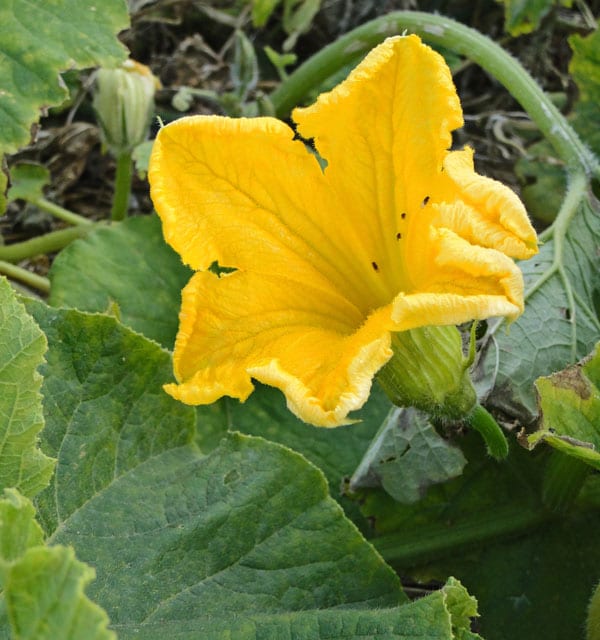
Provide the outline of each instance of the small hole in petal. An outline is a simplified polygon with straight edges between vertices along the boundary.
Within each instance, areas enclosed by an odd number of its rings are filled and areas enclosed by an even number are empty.
[[[399,231],[396,235],[396,239],[399,240],[402,238],[402,235]]]
[[[373,261],[371,264],[373,269],[377,272],[379,271],[379,267],[377,263]]]
[[[404,219],[405,219],[407,214],[405,213],[407,212],[402,212],[401,214],[401,218]]]
[[[426,206],[428,203],[430,199],[430,196],[426,196],[423,201],[421,205],[422,208]]]

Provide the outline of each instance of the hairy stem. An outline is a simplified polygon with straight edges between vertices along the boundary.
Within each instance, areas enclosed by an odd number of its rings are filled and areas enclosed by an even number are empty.
[[[558,109],[519,62],[490,39],[477,31],[443,16],[411,11],[396,11],[371,21],[349,32],[313,56],[292,73],[270,96],[277,115],[283,118],[312,90],[344,66],[358,61],[367,51],[386,37],[408,30],[421,36],[425,41],[445,47],[465,56],[478,64],[502,84],[524,108],[543,134],[551,143],[570,171],[583,167],[587,176],[599,172],[599,162],[592,152],[586,147]]]
[[[111,217],[113,221],[119,221],[124,219],[127,213],[131,188],[133,166],[132,163],[132,156],[130,152],[125,152],[118,156],[117,161],[115,180],[115,189],[112,206]]]
[[[485,408],[477,404],[467,419],[470,427],[479,432],[485,442],[488,454],[497,460],[501,460],[505,459],[509,452],[508,443],[503,431],[496,421]]]

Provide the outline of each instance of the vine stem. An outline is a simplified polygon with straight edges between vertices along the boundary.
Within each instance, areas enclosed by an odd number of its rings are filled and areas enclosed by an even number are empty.
[[[23,268],[8,262],[0,260],[0,272],[12,279],[23,283],[30,287],[42,292],[48,294],[50,290],[50,283],[48,279]]]
[[[133,167],[132,162],[132,156],[130,152],[123,152],[117,158],[115,181],[115,189],[114,193],[111,214],[112,221],[120,221],[124,219],[127,213],[131,187]]]
[[[42,197],[30,200],[31,203],[40,209],[49,213],[58,219],[73,225],[93,225],[95,222],[64,208]]]
[[[10,262],[13,263],[34,256],[58,251],[66,246],[76,239],[84,236],[99,224],[95,223],[91,225],[80,225],[56,231],[21,242],[9,245],[0,246],[0,261]]]
[[[425,41],[453,50],[475,62],[501,83],[521,105],[537,125],[544,136],[550,141],[570,172],[582,168],[587,176],[600,173],[598,159],[583,143],[561,113],[520,63],[503,49],[486,36],[449,18],[415,11],[397,11],[371,21],[349,32],[313,56],[294,71],[270,96],[277,117],[285,117],[312,90],[346,65],[357,62],[367,51],[387,37],[408,30],[417,34]]]

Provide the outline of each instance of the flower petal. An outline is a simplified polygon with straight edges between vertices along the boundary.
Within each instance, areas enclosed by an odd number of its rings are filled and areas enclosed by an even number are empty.
[[[206,270],[215,260],[222,266],[268,273],[284,272],[296,279],[326,288],[335,287],[361,308],[369,308],[380,284],[377,278],[368,279],[356,255],[364,250],[351,219],[345,215],[345,202],[353,198],[350,192],[341,203],[327,187],[317,160],[295,136],[287,125],[272,118],[234,119],[215,116],[198,116],[183,118],[161,129],[155,142],[149,170],[153,202],[162,221],[165,238],[193,269]]]
[[[472,148],[449,153],[444,161],[445,173],[452,183],[448,193],[439,196],[440,200],[447,202],[462,202],[466,209],[450,217],[449,210],[445,210],[446,216],[438,223],[449,227],[482,245],[497,249],[514,258],[525,259],[537,253],[537,235],[530,222],[523,204],[512,190],[499,182],[476,173],[474,169]]]
[[[253,388],[251,377],[279,388],[286,394],[289,408],[300,418],[318,426],[336,426],[347,423],[347,414],[363,405],[368,397],[373,376],[390,357],[389,308],[364,320],[348,302],[334,293],[324,296],[321,291],[280,276],[237,271],[220,278],[209,272],[197,272],[184,290],[179,333],[176,341],[174,358],[175,372],[180,384],[164,387],[171,395],[189,404],[206,404],[226,395],[245,400]]]
[[[307,108],[296,109],[292,115],[302,136],[314,139],[317,150],[328,163],[324,173],[329,187],[344,204],[344,215],[358,232],[364,246],[369,248],[369,258],[358,256],[363,265],[378,264],[378,278],[385,282],[388,302],[399,290],[410,290],[411,284],[403,251],[412,218],[421,216],[421,205],[438,181],[451,139],[451,131],[462,125],[462,113],[449,70],[442,57],[420,41],[417,36],[401,36],[388,39],[369,53],[344,82],[328,93],[320,95],[316,102]]]
[[[431,259],[419,274],[415,293],[409,294],[401,293],[393,302],[392,319],[395,323],[394,330],[401,331],[427,325],[439,325],[458,324],[474,319],[482,319],[494,316],[505,316],[515,319],[523,311],[523,280],[521,272],[511,259],[497,250],[473,245],[449,229],[431,227],[429,231],[429,242]]]

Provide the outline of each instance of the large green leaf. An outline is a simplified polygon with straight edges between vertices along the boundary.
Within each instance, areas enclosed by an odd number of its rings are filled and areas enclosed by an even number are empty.
[[[449,583],[445,590],[417,604],[407,606],[397,576],[386,566],[330,497],[325,476],[298,453],[256,437],[230,433],[209,455],[202,455],[193,440],[194,411],[168,398],[159,387],[170,359],[156,344],[120,325],[115,318],[47,307],[32,301],[28,306],[47,334],[49,346],[47,362],[43,369],[46,423],[44,447],[58,457],[58,470],[51,488],[38,497],[39,510],[51,542],[73,546],[79,558],[95,566],[98,575],[88,592],[106,609],[120,637],[219,638],[279,637],[283,632],[313,638],[352,638],[372,632],[391,638],[472,638],[460,613],[465,607],[474,613],[474,605],[462,588]]]
[[[582,189],[580,185],[573,185],[570,194],[572,208],[571,215],[564,216],[541,247],[539,254],[521,264],[525,280],[526,296],[525,313],[507,328],[503,323],[494,324],[488,333],[480,364],[483,380],[479,388],[492,387],[489,401],[493,406],[526,423],[532,421],[538,411],[533,383],[538,377],[547,375],[579,360],[592,350],[600,334],[600,321],[598,315],[598,302],[600,298],[600,253],[597,248],[600,244],[600,207],[592,194],[581,193],[581,201],[577,195]]]
[[[41,529],[34,519],[34,506],[14,489],[7,489],[0,501],[0,581],[2,592],[0,603],[0,637],[23,640],[116,640],[115,634],[107,629],[108,619],[107,614],[84,595],[84,588],[95,576],[93,569],[77,560],[72,549],[61,546],[49,548],[43,545]]]
[[[126,57],[125,49],[116,38],[117,33],[128,26],[127,6],[124,0],[104,0],[100,3],[94,0],[5,0],[0,5],[0,114],[0,155],[13,152],[29,141],[31,124],[38,120],[40,108],[59,104],[66,98],[66,90],[59,78],[59,72],[74,67],[84,68],[99,65],[115,65]]]
[[[442,485],[430,487],[425,498],[415,505],[400,505],[379,489],[363,491],[360,498],[365,514],[373,524],[375,536],[372,541],[383,556],[403,575],[412,575],[419,582],[444,579],[449,573],[462,581],[477,598],[479,605],[481,634],[488,640],[515,640],[579,638],[589,597],[600,573],[600,548],[597,541],[600,524],[600,477],[590,476],[579,499],[569,514],[560,516],[549,511],[542,503],[543,480],[549,458],[545,452],[529,452],[513,444],[509,457],[502,464],[484,457],[482,444],[474,433],[462,443],[468,461],[463,475]]]
[[[43,360],[46,344],[45,336],[16,298],[14,291],[5,279],[1,277],[0,285],[0,488],[15,487],[28,496],[33,496],[47,485],[55,463],[40,451],[37,445],[38,435],[43,426],[42,401],[40,393],[41,379],[36,370]]]
[[[180,257],[163,241],[159,219],[155,215],[129,219],[122,223],[100,229],[73,243],[59,254],[50,272],[51,290],[49,301],[53,306],[67,306],[86,311],[107,312],[113,303],[117,304],[122,322],[167,347],[172,348],[177,330],[181,291],[191,275],[191,271],[181,263]]]
[[[540,378],[535,382],[539,393],[542,416],[542,423],[539,430],[527,438],[532,445],[543,441],[566,454],[573,456],[600,470],[600,342],[591,355],[582,362],[567,368],[548,377]]]
[[[164,392],[161,386],[171,373],[171,360],[169,354],[154,343],[119,325],[113,317],[87,314],[69,310],[56,310],[33,300],[27,302],[28,307],[45,331],[49,344],[46,362],[40,370],[44,377],[43,385],[45,428],[42,434],[42,447],[53,455],[61,454],[56,472],[48,489],[38,496],[38,507],[42,523],[48,533],[56,530],[65,515],[75,511],[94,493],[102,491],[124,473],[165,449],[180,447],[193,441],[195,433],[195,415],[193,409],[175,401]]]

